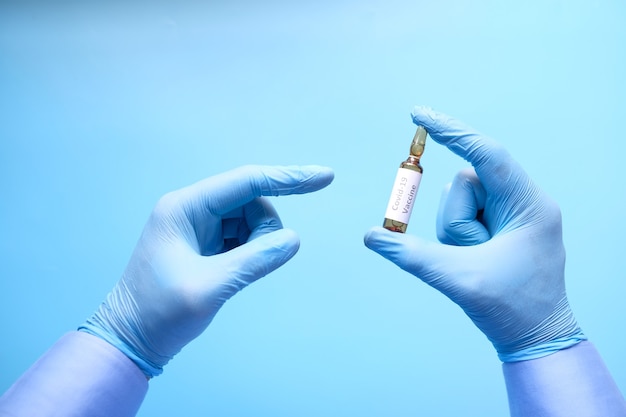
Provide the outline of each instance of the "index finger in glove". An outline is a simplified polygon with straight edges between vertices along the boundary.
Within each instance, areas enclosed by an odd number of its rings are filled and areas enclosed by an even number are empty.
[[[527,175],[524,171],[510,155],[504,147],[495,141],[481,134],[472,128],[451,117],[422,106],[416,106],[411,113],[414,123],[425,127],[431,137],[437,142],[444,145],[453,152],[471,163],[487,192],[502,193],[508,191],[513,191],[516,181],[524,179]]]
[[[248,165],[206,179],[192,185],[186,190],[192,202],[198,204],[198,208],[208,211],[213,214],[221,216],[261,196],[273,196],[309,193],[323,188],[332,182],[334,175],[332,169],[316,165],[300,166],[266,166]]]

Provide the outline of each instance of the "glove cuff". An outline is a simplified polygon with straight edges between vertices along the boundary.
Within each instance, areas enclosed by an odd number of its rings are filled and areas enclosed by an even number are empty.
[[[516,342],[512,344],[496,346],[500,360],[503,362],[516,362],[539,358],[573,346],[587,339],[578,324],[571,310],[566,296],[563,296],[561,300],[557,303],[552,314],[522,335],[516,338]]]
[[[524,361],[539,358],[550,355],[564,349],[569,348],[588,339],[579,328],[577,333],[571,336],[556,339],[549,342],[534,346],[512,353],[502,353],[498,352],[498,356],[501,361],[506,363]]]
[[[137,314],[133,313],[135,304],[123,282],[119,282],[107,296],[105,301],[101,304],[96,312],[77,329],[97,337],[107,342],[122,352],[138,366],[148,378],[160,375],[163,371],[163,367],[171,358],[153,354],[143,347],[149,345],[138,323]]]

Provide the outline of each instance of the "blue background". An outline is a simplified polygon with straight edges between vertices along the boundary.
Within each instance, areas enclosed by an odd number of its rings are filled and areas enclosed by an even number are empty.
[[[623,393],[626,387],[624,235],[624,121],[626,117],[626,6],[623,1],[359,1],[327,2],[58,2],[54,4],[0,3],[0,393],[54,342],[90,315],[121,274],[154,203],[164,193],[242,164],[324,164],[336,169],[336,181],[320,193],[274,199],[285,225],[300,232],[301,252],[288,264],[227,302],[207,331],[180,353],[150,385],[140,416],[314,416],[325,415],[402,416],[431,415],[495,416],[508,414],[501,366],[492,347],[459,308],[432,289],[362,246],[363,233],[381,223],[398,163],[405,159],[414,130],[409,114],[413,104],[425,104],[455,116],[502,142],[561,206],[568,259],[566,275],[570,301],[582,327],[601,352]],[[409,232],[433,240],[439,192],[466,163],[430,140],[423,161],[425,172]]]

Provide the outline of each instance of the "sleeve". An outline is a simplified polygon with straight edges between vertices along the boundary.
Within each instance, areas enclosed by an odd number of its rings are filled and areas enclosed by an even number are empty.
[[[148,382],[145,376],[137,366],[121,352],[101,339],[86,333],[77,331],[66,334],[56,343],[36,362],[0,397],[0,417],[47,417],[58,416],[69,417],[88,416],[92,417],[117,416],[121,417],[135,416],[147,392]]]
[[[507,388],[511,417],[626,417],[626,402],[593,344],[585,341],[572,347],[542,358],[519,362],[503,363],[503,370]]]

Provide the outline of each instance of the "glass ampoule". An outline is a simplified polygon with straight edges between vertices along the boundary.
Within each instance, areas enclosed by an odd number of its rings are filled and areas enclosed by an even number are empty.
[[[420,163],[420,159],[424,151],[425,143],[427,136],[427,132],[424,127],[418,126],[410,148],[410,154],[408,158],[400,164],[392,190],[388,205],[387,206],[383,227],[389,230],[397,232],[405,233],[407,228],[423,172],[423,169]]]

